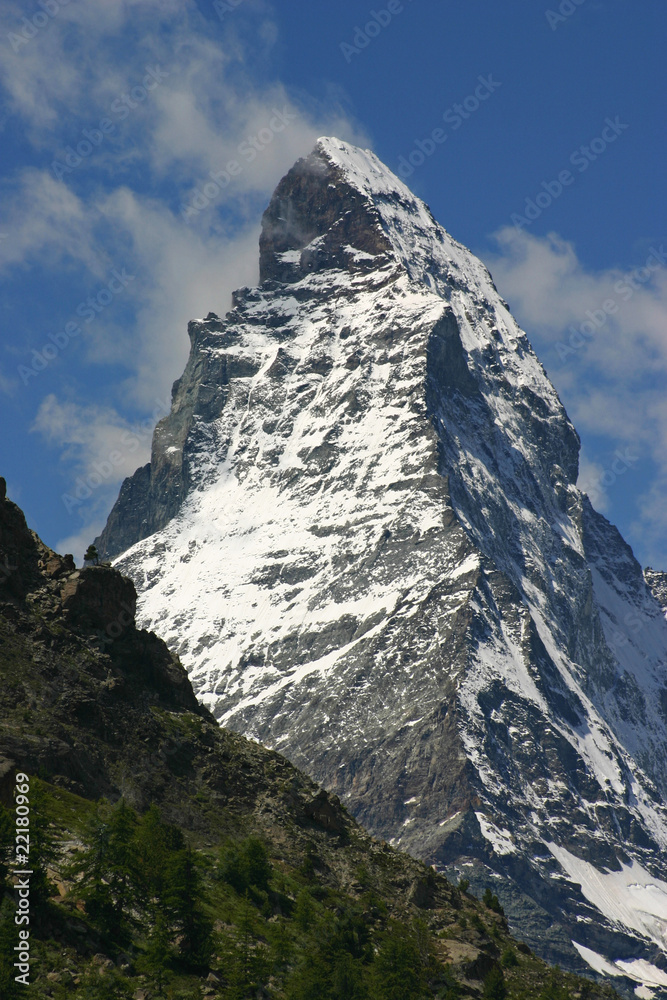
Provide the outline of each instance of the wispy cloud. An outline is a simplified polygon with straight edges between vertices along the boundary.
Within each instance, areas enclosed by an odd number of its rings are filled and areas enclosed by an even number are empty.
[[[667,564],[664,488],[667,483],[667,405],[664,388],[667,371],[667,245],[657,240],[638,253],[636,266],[628,269],[612,268],[595,271],[582,265],[572,244],[553,233],[541,238],[508,226],[495,234],[499,252],[485,257],[498,286],[528,332],[579,431],[607,442],[603,456],[583,458],[580,485],[589,490],[596,506],[613,516],[613,506],[600,480],[617,459],[615,449],[628,447],[654,469],[654,478],[645,495],[638,497],[639,516],[631,527],[631,539],[641,551],[659,551]],[[638,489],[631,473],[623,479],[624,489]]]
[[[113,269],[123,269],[135,276],[118,299],[82,328],[77,348],[58,355],[64,391],[50,394],[38,407],[33,429],[60,450],[65,482],[89,477],[137,412],[149,416],[182,371],[187,355],[186,321],[211,311],[226,312],[232,289],[257,280],[259,217],[276,182],[298,157],[307,154],[318,135],[332,133],[369,144],[346,116],[335,93],[320,107],[292,93],[264,72],[278,38],[266,2],[249,0],[222,23],[213,10],[208,22],[194,3],[177,0],[88,0],[64,5],[26,44],[7,48],[0,72],[6,107],[32,149],[30,166],[17,169],[3,181],[4,207],[0,212],[0,275],[8,280],[30,267],[52,278],[62,274],[78,288],[70,302],[54,301],[54,329],[107,281]],[[145,452],[128,456],[78,514],[92,537],[123,476],[147,458]],[[194,217],[185,219],[183,210],[216,172],[224,171],[231,160],[241,166]],[[0,36],[19,30],[26,11],[11,1],[0,14]],[[20,380],[7,371],[0,388],[38,392],[38,380]],[[18,363],[32,363],[31,347],[42,348],[42,341],[10,347]]]

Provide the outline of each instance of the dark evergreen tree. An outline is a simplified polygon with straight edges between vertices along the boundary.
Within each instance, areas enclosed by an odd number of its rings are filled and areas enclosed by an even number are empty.
[[[327,936],[326,945],[332,953],[347,953],[354,959],[368,961],[372,959],[373,950],[368,926],[361,911],[350,907],[350,909],[334,916],[325,932]]]
[[[228,941],[226,960],[222,965],[228,970],[227,975],[229,986],[224,1000],[246,1000],[260,995],[271,974],[275,974],[276,970],[267,959],[269,958],[258,945],[255,923],[255,911],[246,897],[234,937]]]
[[[294,946],[285,921],[280,921],[275,924],[269,925],[270,943],[270,963],[272,968],[279,972],[283,972],[286,968],[293,956],[294,952]]]
[[[329,977],[330,983],[330,995],[333,1000],[365,1000],[369,995],[364,981],[361,963],[357,961],[347,952],[342,952],[334,957],[332,970]]]
[[[519,963],[515,950],[510,945],[504,949],[501,960],[502,966],[506,968],[516,967]]]
[[[131,910],[137,899],[138,877],[134,839],[138,817],[122,798],[113,808],[104,803],[99,807],[84,836],[85,849],[75,857],[68,874],[72,877],[81,876],[77,889],[86,906],[86,911],[102,933],[115,945],[124,944],[129,939],[132,921]]]
[[[414,936],[404,927],[392,926],[384,937],[372,967],[372,1000],[420,1000],[427,995],[425,970],[422,963],[418,945]]]
[[[315,945],[311,948],[304,951],[300,962],[289,977],[286,988],[286,994],[287,1000],[332,1000],[329,982],[331,972],[321,951]]]
[[[139,963],[141,969],[151,980],[157,996],[161,997],[165,995],[164,990],[171,977],[169,966],[172,957],[171,936],[166,918],[163,913],[157,913],[153,927],[147,941],[146,951]]]
[[[168,886],[165,893],[165,907],[172,924],[180,937],[179,953],[189,967],[199,969],[207,968],[212,954],[212,925],[204,911],[206,899],[195,853],[190,847],[171,854],[167,868]]]
[[[302,889],[297,896],[294,914],[294,919],[298,928],[304,932],[312,928],[316,914],[315,902],[312,895],[308,889]]]
[[[242,896],[248,889],[252,889],[267,892],[272,874],[272,870],[266,846],[259,838],[252,836],[237,844],[228,844],[221,852],[220,864],[218,869],[220,877],[234,888]]]
[[[57,857],[57,838],[51,822],[48,806],[48,798],[41,780],[34,778],[31,783],[29,796],[30,802],[30,822],[29,867],[32,872],[30,879],[30,902],[34,915],[40,916],[52,892],[52,887],[47,874],[47,869]]]
[[[154,923],[158,912],[164,917],[164,905],[169,888],[168,873],[170,859],[173,854],[185,848],[185,841],[182,833],[178,828],[164,822],[157,807],[152,805],[138,823],[134,838],[137,873],[141,889],[146,901],[146,906]]]
[[[505,913],[496,894],[492,893],[491,889],[487,887],[483,895],[483,902],[488,908],[502,915]]]
[[[499,966],[495,965],[485,977],[482,996],[486,1000],[505,1000],[507,993],[504,977],[502,970]]]
[[[99,553],[94,544],[90,544],[87,549],[84,555],[84,563],[92,563],[95,565],[99,565]]]

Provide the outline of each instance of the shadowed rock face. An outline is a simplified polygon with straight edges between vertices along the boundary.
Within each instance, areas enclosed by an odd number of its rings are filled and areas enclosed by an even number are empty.
[[[166,710],[186,709],[210,720],[209,712],[199,706],[186,673],[177,658],[155,634],[135,628],[136,592],[133,582],[116,570],[101,566],[77,570],[71,555],[60,556],[49,548],[28,528],[22,511],[5,496],[4,480],[0,480],[0,564],[10,569],[0,582],[0,672],[2,679],[0,702],[0,779],[18,765],[32,773],[45,772],[60,775],[73,790],[96,796],[109,793],[113,786],[114,754],[103,749],[98,741],[136,740],[131,724],[132,712],[150,712],[150,706]]]
[[[191,356],[175,389],[171,415],[157,427],[154,445],[165,482],[149,511],[158,521],[178,499],[178,514],[124,553],[118,563],[137,585],[139,620],[159,630],[187,664],[198,696],[228,725],[282,751],[340,796],[375,831],[433,863],[468,874],[481,890],[493,875],[511,915],[534,946],[566,966],[580,963],[572,940],[615,958],[653,955],[666,930],[658,918],[643,934],[585,896],[601,871],[633,862],[640,879],[667,879],[660,849],[667,844],[667,720],[661,702],[666,666],[667,624],[628,546],[577,488],[579,439],[553,387],[481,262],[446,233],[419,200],[372,155],[332,139],[323,141],[281,181],[263,219],[260,286],[235,292],[231,312],[190,323]],[[107,552],[123,547],[108,528]],[[590,888],[579,891],[575,870]],[[111,518],[122,516],[122,495]]]
[[[391,248],[378,214],[360,194],[346,184],[340,169],[315,152],[297,163],[281,181],[263,217],[260,241],[260,282],[298,283],[307,274],[340,268],[353,275],[386,266]],[[173,384],[171,413],[158,423],[153,440],[151,461],[125,480],[103,531],[94,541],[103,559],[111,559],[164,526],[178,513],[189,489],[196,485],[189,468],[196,459],[191,452],[191,431],[198,418],[210,423],[220,415],[228,397],[225,388],[230,380],[257,374],[251,363],[225,355],[217,365],[208,352],[218,344],[215,334],[228,327],[211,312],[204,321],[190,323],[191,354],[183,376]],[[235,308],[243,308],[243,290],[234,294]]]
[[[137,597],[133,582],[109,567],[97,566],[70,573],[64,583],[61,593],[63,611],[74,621],[85,623],[95,628],[106,629],[114,623],[118,622],[120,627],[134,626]]]
[[[353,273],[376,269],[386,263],[392,247],[382,228],[380,215],[370,207],[361,194],[347,186],[342,171],[315,152],[299,161],[280,182],[262,219],[262,231],[260,237],[260,283],[271,280],[294,284],[310,273],[337,268]]]
[[[169,517],[177,513],[179,506],[177,499],[180,494],[172,482],[167,494],[171,499],[164,510],[152,502],[151,487],[151,463],[147,463],[124,481],[121,487],[119,497],[110,514],[103,532],[94,540],[97,549],[103,559],[109,559],[168,522]]]
[[[6,497],[6,480],[0,477],[0,593],[1,597],[21,598],[26,594],[30,587],[35,585],[40,578],[40,561],[44,556],[46,549],[28,528],[22,511]],[[53,565],[53,570],[57,573],[57,566]]]

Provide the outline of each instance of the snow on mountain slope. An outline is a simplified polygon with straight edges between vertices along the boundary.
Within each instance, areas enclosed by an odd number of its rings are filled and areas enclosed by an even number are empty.
[[[667,867],[660,853],[667,845],[667,621],[625,542],[576,488],[579,440],[553,387],[482,263],[438,226],[428,209],[372,153],[323,138],[280,182],[262,222],[259,287],[239,290],[224,321],[212,314],[190,324],[191,356],[174,389],[171,414],[156,427],[151,463],[126,482],[97,548],[114,556],[138,586],[142,624],[158,631],[184,660],[199,696],[224,723],[281,750],[338,794],[372,830],[443,867],[469,862],[480,888],[494,876],[515,926],[543,955],[582,968],[581,947],[615,962],[666,962],[654,935],[612,917],[588,898],[550,844],[600,871],[638,865],[667,881]]]

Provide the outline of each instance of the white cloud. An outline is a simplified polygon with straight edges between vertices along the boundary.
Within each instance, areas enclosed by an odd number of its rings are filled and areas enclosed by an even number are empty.
[[[663,570],[667,567],[667,477],[663,469],[650,488],[639,500],[639,515],[631,528],[632,535],[640,539],[647,549],[654,554],[654,569]]]
[[[25,169],[14,179],[6,184],[2,228],[8,230],[9,238],[0,242],[0,269],[11,274],[11,268],[25,264],[36,258],[53,267],[67,259],[79,262],[92,274],[98,276],[102,275],[100,251],[95,246],[93,231],[95,213],[72,191],[64,184],[58,181],[47,171],[31,168]]]
[[[39,406],[32,430],[41,434],[50,443],[62,449],[61,460],[72,468],[76,475],[89,476],[94,470],[103,481],[111,478],[113,469],[117,480],[133,473],[137,466],[148,460],[150,453],[150,431],[144,423],[133,424],[120,416],[114,409],[91,405],[83,405],[69,401],[61,403],[54,394],[48,394]],[[157,419],[167,414],[165,405],[157,404],[155,410]]]
[[[609,498],[602,484],[605,469],[600,463],[589,460],[582,450],[579,465],[579,474],[577,484],[579,488],[588,494],[591,501],[597,510],[603,513],[609,509]]]
[[[578,259],[573,245],[554,233],[539,238],[506,226],[494,235],[502,253],[486,258],[502,293],[511,300],[524,321],[549,348],[547,360],[549,370],[589,360],[606,375],[627,377],[667,367],[667,247],[660,243],[641,260],[632,272],[614,268],[594,272],[585,268]]]
[[[72,554],[78,566],[83,565],[83,555],[87,548],[92,542],[102,531],[106,522],[106,516],[93,519],[81,529],[63,537],[57,540],[54,546],[55,550],[61,554],[68,553]]]
[[[58,551],[77,551],[77,545],[87,544],[98,534],[117,495],[119,486],[123,479],[149,460],[152,434],[156,422],[169,412],[169,399],[156,400],[152,413],[141,421],[131,422],[120,416],[114,409],[93,405],[83,405],[70,401],[61,402],[54,394],[48,394],[40,405],[31,431],[40,433],[47,442],[59,449],[63,475],[59,501],[72,521],[72,531],[55,545]]]
[[[59,373],[68,382],[68,394],[49,395],[40,405],[32,429],[60,452],[65,494],[82,502],[62,501],[81,525],[58,543],[72,550],[93,538],[116,495],[120,480],[148,459],[150,436],[131,451],[121,443],[132,427],[123,414],[141,412],[151,419],[158,400],[168,399],[171,384],[182,372],[188,351],[187,320],[213,311],[225,314],[233,288],[257,281],[259,218],[277,181],[299,156],[306,155],[319,135],[330,133],[369,144],[340,109],[340,94],[332,90],[325,107],[289,93],[278,81],[263,78],[277,34],[264,0],[248,0],[222,28],[212,9],[208,22],[190,0],[90,0],[66,5],[15,52],[9,44],[0,71],[7,106],[34,152],[31,164],[4,181],[0,250],[0,273],[9,278],[32,267],[53,278],[62,273],[77,290],[71,302],[57,301],[53,327],[73,318],[77,305],[107,282],[114,267],[135,276],[110,307],[83,326],[83,348],[59,357]],[[186,219],[181,209],[232,159],[240,166],[227,185],[220,183],[204,208]],[[75,148],[107,117],[114,129],[77,160],[65,159],[66,146]],[[10,1],[0,14],[0,35],[21,31],[25,10]],[[111,385],[104,366],[120,366],[127,376],[115,374]],[[156,85],[139,90],[149,69]]]
[[[600,480],[614,463],[616,448],[638,458],[630,463],[624,487],[644,494],[637,498],[639,515],[630,529],[631,541],[644,551],[658,551],[667,563],[665,539],[664,486],[667,481],[667,405],[664,388],[667,371],[667,246],[657,243],[638,258],[636,268],[624,271],[616,267],[594,271],[581,264],[573,245],[553,233],[541,238],[508,226],[495,234],[500,252],[484,257],[500,291],[508,300],[530,338],[580,433],[606,441],[604,453],[583,457],[580,480],[599,509],[614,512]],[[655,469],[655,482],[647,482],[645,470],[639,479],[632,471],[640,457]]]

